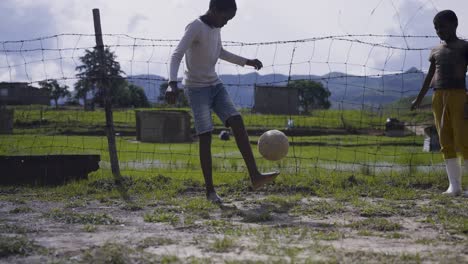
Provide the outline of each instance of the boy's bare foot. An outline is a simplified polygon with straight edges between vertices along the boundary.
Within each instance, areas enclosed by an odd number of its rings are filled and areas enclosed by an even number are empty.
[[[222,204],[223,202],[221,198],[217,195],[217,193],[213,191],[214,192],[211,192],[207,193],[207,200],[215,204]]]
[[[455,188],[450,184],[447,190],[441,194],[448,196],[455,196],[453,197],[463,195],[463,191],[461,187],[459,188]]]
[[[274,172],[262,173],[260,173],[252,177],[252,183],[253,189],[254,191],[258,189],[264,185],[272,181],[281,173],[277,171]]]
[[[457,196],[464,195],[461,190],[456,190],[458,191],[446,191],[442,193],[443,195],[456,197]]]

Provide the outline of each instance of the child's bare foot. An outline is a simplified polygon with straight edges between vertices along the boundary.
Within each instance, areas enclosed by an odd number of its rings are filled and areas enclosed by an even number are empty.
[[[449,196],[455,196],[453,197],[463,195],[463,191],[461,187],[459,188],[454,188],[451,183],[446,191],[441,194]]]
[[[272,181],[281,173],[277,171],[274,172],[262,173],[260,173],[252,177],[252,183],[253,189],[254,191],[258,189],[264,185]]]
[[[464,195],[461,190],[453,190],[449,191],[446,191],[442,193],[443,195],[456,197],[457,196]]]
[[[222,204],[223,202],[221,198],[219,197],[215,191],[213,191],[208,193],[207,194],[207,200],[215,204]]]

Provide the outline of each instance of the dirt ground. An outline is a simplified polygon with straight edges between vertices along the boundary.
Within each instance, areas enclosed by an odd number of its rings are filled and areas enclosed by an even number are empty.
[[[176,203],[164,201],[147,201],[141,205],[129,205],[120,200],[74,200],[62,202],[34,201],[33,197],[15,197],[0,200],[0,239],[4,240],[0,254],[0,263],[468,263],[468,246],[467,219],[462,220],[461,229],[455,230],[439,221],[431,199],[426,197],[415,201],[393,201],[389,203],[383,200],[365,198],[352,202],[342,202],[332,199],[312,197],[271,197],[260,194],[249,194],[231,198],[227,197],[224,206],[194,205],[205,199],[198,193],[187,194]],[[456,199],[454,207],[467,211],[467,199]]]

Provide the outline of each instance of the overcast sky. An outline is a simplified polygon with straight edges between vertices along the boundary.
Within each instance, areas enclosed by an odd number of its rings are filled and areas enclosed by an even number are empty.
[[[459,35],[466,38],[468,34],[468,16],[462,16],[468,9],[468,1],[464,0],[277,0],[237,0],[238,10],[236,17],[222,30],[222,40],[254,43],[275,41],[304,39],[335,35],[356,34],[435,35],[431,21],[437,10],[452,9],[459,15]],[[93,34],[92,8],[100,8],[103,33],[112,34],[127,34],[133,37],[152,39],[180,39],[186,24],[206,11],[209,0],[52,0],[0,0],[0,15],[2,19],[0,26],[0,41],[25,40],[65,33],[80,34]],[[262,74],[274,72],[288,73],[290,61],[298,64],[291,69],[293,73],[323,74],[330,71],[345,71],[356,74],[368,74],[372,71],[384,70],[388,72],[404,70],[412,66],[423,69],[427,68],[427,49],[438,44],[438,39],[372,38],[361,37],[360,40],[376,44],[392,45],[396,47],[422,49],[422,51],[411,51],[383,48],[342,40],[328,40],[282,45],[233,46],[227,48],[246,57],[259,57],[266,66]],[[62,49],[92,46],[92,38],[67,36],[34,43],[3,43],[3,49],[19,51],[6,53],[0,61],[0,81],[27,80],[32,82],[51,77],[70,77],[82,50],[49,54],[42,52],[20,52],[21,50],[41,46]],[[172,48],[152,48],[148,47],[128,48],[114,48],[127,74],[153,73],[167,77],[167,61]],[[152,43],[123,37],[112,37],[104,40],[109,46],[127,44],[146,45]],[[244,73],[252,71],[221,64],[219,73]]]

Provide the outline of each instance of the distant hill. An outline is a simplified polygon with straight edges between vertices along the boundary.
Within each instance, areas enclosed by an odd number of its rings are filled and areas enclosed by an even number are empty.
[[[340,105],[345,108],[360,108],[363,104],[368,105],[376,106],[388,104],[399,100],[403,98],[412,97],[418,93],[423,82],[425,75],[414,67],[405,72],[398,74],[389,74],[373,76],[362,76],[348,75],[338,72],[332,72],[323,76],[309,75],[292,75],[290,80],[299,80],[304,79],[318,81],[322,82],[331,92],[332,107],[336,108]],[[257,73],[250,73],[243,75],[220,75],[220,77],[234,101],[236,105],[243,107],[252,107],[254,102],[253,95],[253,83],[264,85],[275,85],[277,86],[286,85],[288,81],[288,76],[281,74],[275,74],[261,75]],[[146,94],[151,102],[156,102],[159,95],[159,88],[161,83],[166,82],[165,77],[154,75],[137,75],[128,77],[129,81],[144,88]]]

